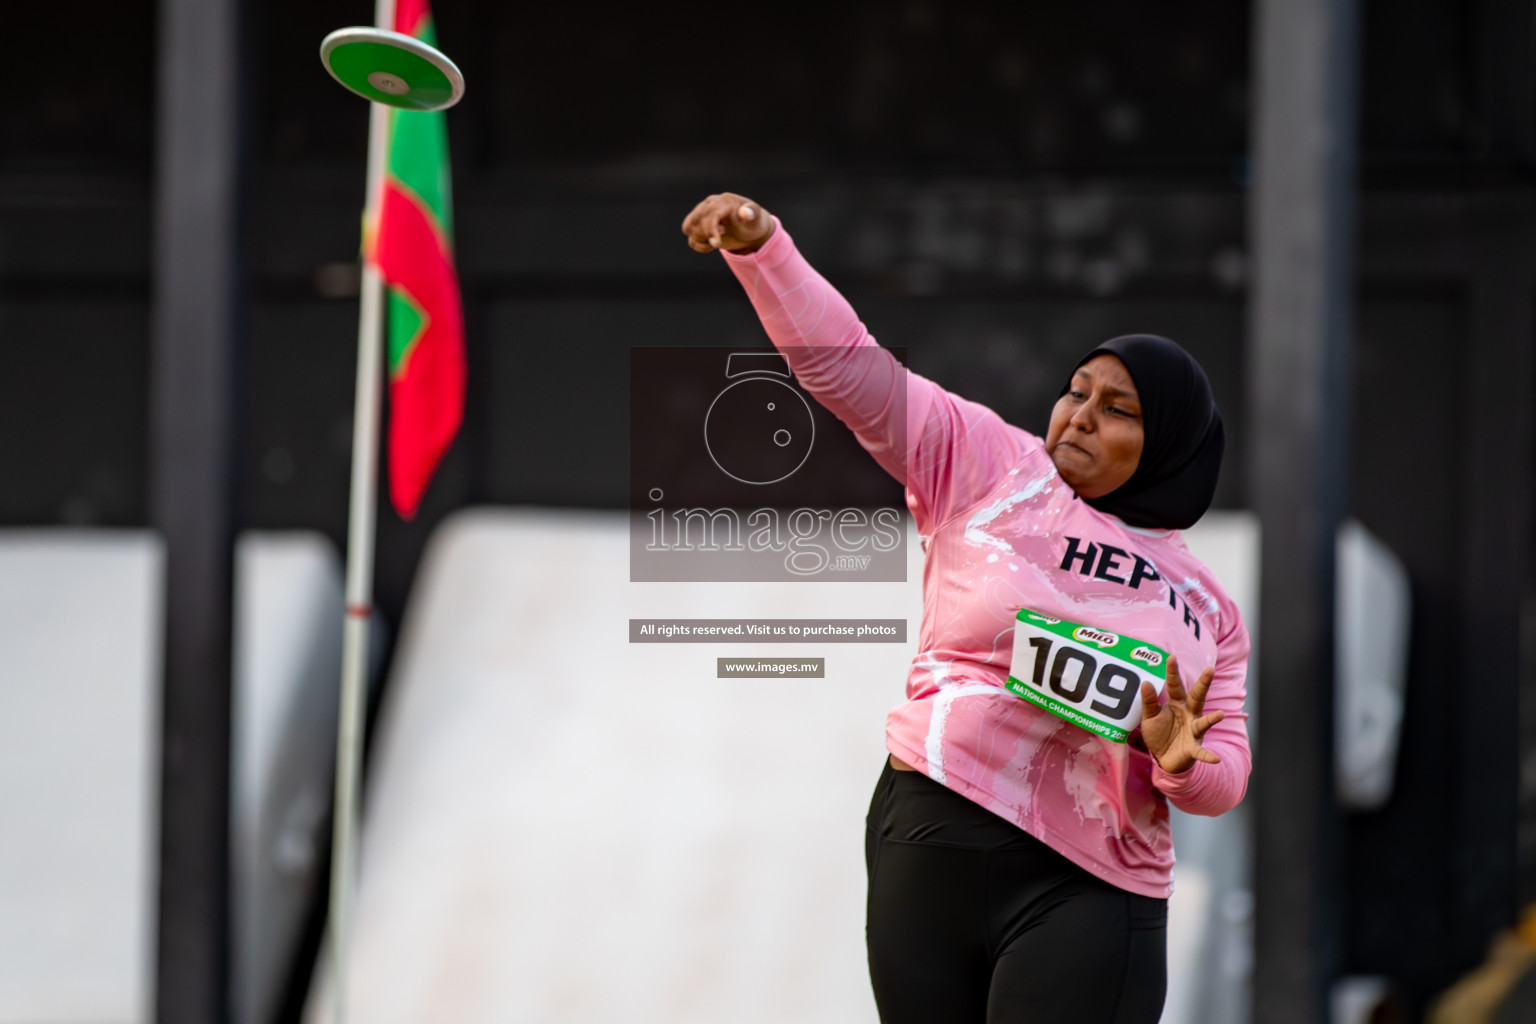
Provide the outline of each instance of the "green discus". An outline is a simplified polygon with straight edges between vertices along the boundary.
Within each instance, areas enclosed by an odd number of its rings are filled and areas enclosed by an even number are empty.
[[[320,56],[330,74],[347,89],[371,101],[407,110],[432,111],[445,109],[458,102],[465,90],[462,75],[453,62],[431,45],[401,33],[369,27],[348,27],[331,32],[322,42]]]

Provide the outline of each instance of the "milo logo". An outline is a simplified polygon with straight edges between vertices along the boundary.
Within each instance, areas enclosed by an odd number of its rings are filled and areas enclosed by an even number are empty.
[[[1086,626],[1078,626],[1072,633],[1073,638],[1084,643],[1092,643],[1102,648],[1112,648],[1120,642],[1120,636],[1114,633],[1096,629]]]
[[[1059,624],[1062,620],[1046,616],[1037,613],[1029,612],[1029,618],[1051,625]]]
[[[1142,646],[1137,648],[1130,653],[1130,657],[1143,662],[1151,666],[1156,667],[1162,663],[1164,656],[1157,651],[1145,646]]]

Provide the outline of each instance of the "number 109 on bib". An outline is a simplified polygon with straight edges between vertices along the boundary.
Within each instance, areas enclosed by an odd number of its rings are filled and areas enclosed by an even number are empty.
[[[1016,615],[1013,651],[1007,689],[1065,720],[1113,742],[1123,742],[1141,720],[1140,684],[1145,679],[1160,695],[1165,684],[1167,652],[1134,638],[1085,624],[1069,622],[1023,608]]]

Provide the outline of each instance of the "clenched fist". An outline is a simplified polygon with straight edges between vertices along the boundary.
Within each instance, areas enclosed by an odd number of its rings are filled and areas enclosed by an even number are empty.
[[[683,220],[682,229],[691,248],[699,252],[710,252],[718,248],[745,254],[756,250],[773,234],[774,224],[767,210],[745,197],[730,192],[709,196],[695,207]]]

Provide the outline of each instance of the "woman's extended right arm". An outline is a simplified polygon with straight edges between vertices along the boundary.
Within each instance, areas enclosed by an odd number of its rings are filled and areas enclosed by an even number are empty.
[[[871,337],[847,301],[801,256],[781,224],[759,204],[727,192],[702,201],[682,224],[691,246],[698,251],[721,250],[752,301],[769,336],[803,386],[853,431],[860,442],[910,492],[920,532],[926,533],[982,498],[1021,456],[1025,435],[1008,427],[992,410],[959,397],[905,368]]]

